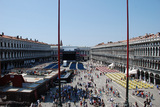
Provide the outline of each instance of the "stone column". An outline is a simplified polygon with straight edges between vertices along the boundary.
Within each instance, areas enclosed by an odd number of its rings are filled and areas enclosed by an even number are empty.
[[[157,55],[158,57],[159,55],[159,46],[157,52],[158,50]]]
[[[150,84],[150,72],[148,72],[149,78],[148,76],[149,81],[148,81]]]
[[[140,78],[139,78],[141,81],[141,71],[140,74]]]
[[[144,71],[144,81],[146,81],[145,72],[147,71]]]
[[[156,81],[155,74],[154,75],[154,85],[156,85]]]

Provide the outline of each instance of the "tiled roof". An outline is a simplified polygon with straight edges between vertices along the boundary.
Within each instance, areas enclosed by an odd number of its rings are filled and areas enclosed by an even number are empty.
[[[130,41],[134,41],[141,40],[149,38],[153,38],[160,37],[160,32],[156,33],[158,34],[147,34],[144,36],[134,37],[128,40]],[[127,42],[127,40],[123,40],[123,41],[114,42],[102,43],[101,43],[95,46],[99,46],[103,45],[112,44],[120,43]]]
[[[21,37],[18,36],[16,37],[5,35],[0,34],[0,37],[5,38],[17,40],[22,41],[32,42],[42,44],[48,44],[46,43],[40,42],[37,40],[33,41],[35,40],[29,40],[28,38],[24,39],[20,36]]]

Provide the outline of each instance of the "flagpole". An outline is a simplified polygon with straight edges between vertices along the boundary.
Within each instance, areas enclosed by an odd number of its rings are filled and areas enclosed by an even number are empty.
[[[128,95],[128,91],[129,77],[128,79],[129,75],[128,73],[129,71],[129,17],[128,4],[128,0],[127,1],[127,71],[126,78],[127,76],[126,85],[126,96],[125,107],[129,107]]]
[[[61,82],[60,78],[61,80],[60,75],[60,0],[58,0],[58,71],[59,85],[59,102],[58,106],[61,107],[62,107],[61,98]]]

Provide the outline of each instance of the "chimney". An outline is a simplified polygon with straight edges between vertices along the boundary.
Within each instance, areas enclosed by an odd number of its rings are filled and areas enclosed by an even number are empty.
[[[19,39],[19,35],[17,35],[17,39]]]
[[[2,36],[4,36],[4,32],[2,32]]]
[[[35,38],[35,42],[38,42],[37,38],[36,40]]]
[[[20,36],[20,39],[22,39],[22,36]]]

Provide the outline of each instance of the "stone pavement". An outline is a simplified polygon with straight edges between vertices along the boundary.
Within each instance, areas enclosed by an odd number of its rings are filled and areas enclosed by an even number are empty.
[[[106,95],[105,92],[101,92],[103,93],[99,95],[101,95],[101,99],[103,99],[105,104],[105,107],[113,107],[110,105],[114,104],[108,100],[112,97],[114,99],[114,103],[120,104],[118,105],[121,107],[124,102],[125,102],[126,90],[126,89],[113,81],[111,82],[109,82],[108,85],[110,87],[112,86],[114,91],[116,88],[120,94],[120,98],[116,97],[115,98],[111,92],[110,91],[109,95]],[[106,89],[106,80],[107,76],[103,75],[101,76],[99,75],[99,78],[96,77],[98,76],[94,74],[100,74],[100,73],[101,72],[96,70],[91,73],[92,77],[93,75],[94,82],[96,85],[96,90],[98,90],[104,86],[105,91]],[[72,82],[73,83],[68,83],[65,85],[72,85],[74,87],[76,85],[79,87],[76,88],[83,88],[84,90],[84,86],[79,86],[77,85],[77,81],[78,82],[83,84],[83,82],[89,82],[91,81],[87,79],[89,78],[84,78],[84,75],[88,75],[87,72],[81,71],[80,76],[78,75],[75,76],[76,80],[74,78]],[[130,105],[134,105],[135,102],[137,102],[139,106],[139,107],[143,107],[144,105],[145,98],[143,98],[135,96],[132,95],[132,90],[129,90],[129,99]],[[160,103],[160,94],[159,96],[158,91],[155,86],[154,89],[143,89],[143,90],[148,92],[153,93],[154,100],[152,100],[153,107],[159,107]],[[49,98],[49,94],[48,96],[46,96],[45,102],[43,102],[41,103],[42,107],[52,107],[53,105],[53,100]],[[70,101],[71,107],[80,107],[80,103],[81,102],[77,101],[75,106],[73,102],[75,100],[73,99]],[[88,105],[88,107],[92,107],[94,106],[89,104],[89,99],[86,99],[86,101]],[[67,103],[67,102],[63,103],[62,102],[63,107],[69,107]],[[77,78],[82,77],[82,81],[81,81]],[[56,88],[52,88],[52,91],[55,91]],[[92,90],[94,91],[94,87]],[[89,89],[91,89],[90,87]]]

